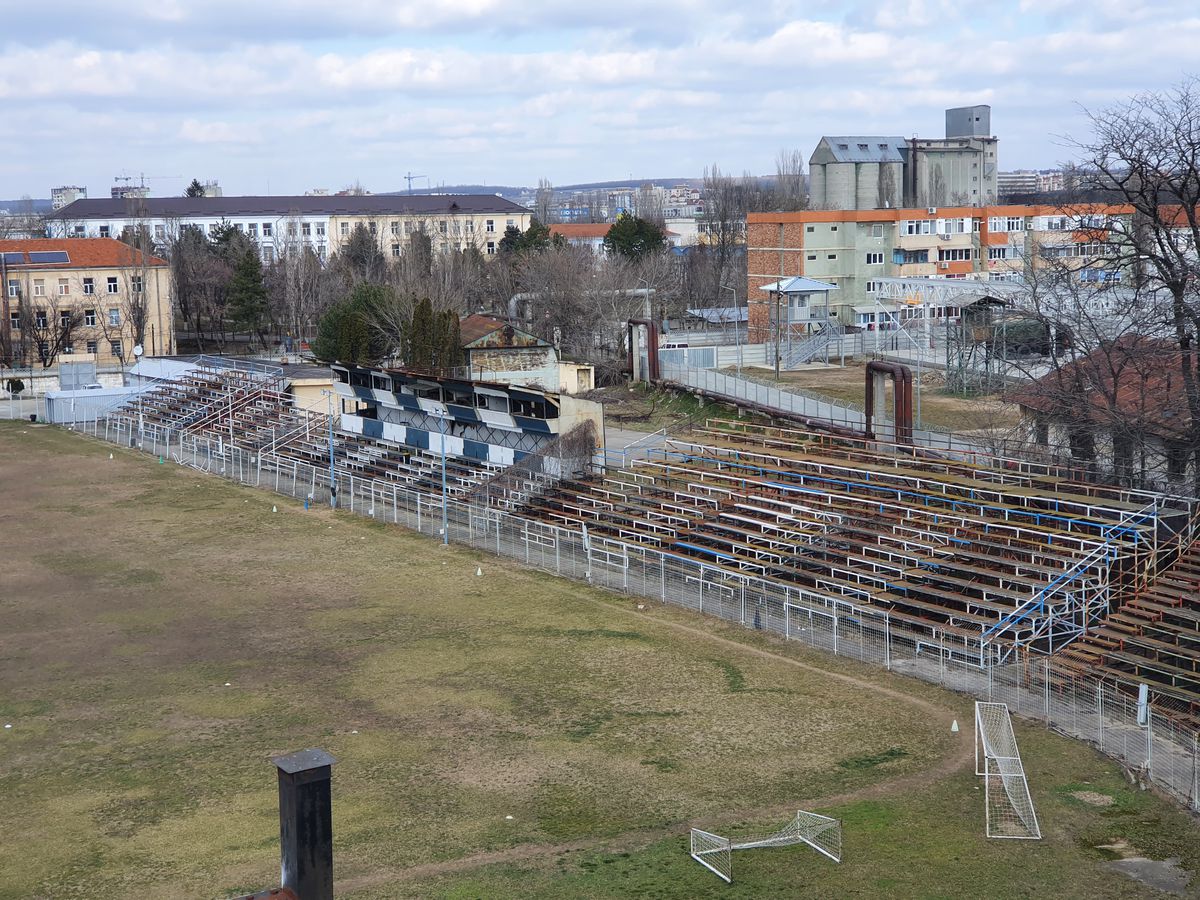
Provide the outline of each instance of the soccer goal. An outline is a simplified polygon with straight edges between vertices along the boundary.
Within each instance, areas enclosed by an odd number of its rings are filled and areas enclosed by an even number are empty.
[[[691,829],[690,850],[691,857],[728,883],[732,883],[732,851],[806,844],[836,862],[840,862],[842,854],[841,837],[841,824],[839,820],[804,811],[798,811],[795,817],[781,828],[770,832],[743,835],[731,838],[696,829]]]
[[[986,833],[989,838],[1040,839],[1041,834],[1011,722],[1011,716],[1005,703],[975,702],[975,734],[976,774],[984,777],[985,789]]]

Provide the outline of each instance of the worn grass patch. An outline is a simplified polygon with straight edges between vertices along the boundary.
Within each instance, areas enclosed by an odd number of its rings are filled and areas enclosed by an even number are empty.
[[[1097,896],[1121,896],[1090,878],[1104,860],[1083,844],[1124,836],[1146,853],[1176,851],[1194,837],[1169,807],[1143,794],[1119,802],[1131,814],[1107,816],[1054,789],[1079,782],[1119,797],[1121,776],[1082,747],[1041,732],[1022,733],[1022,750],[1048,837],[1035,853],[978,842],[982,812],[975,778],[964,775],[970,737],[949,734],[949,720],[968,716],[966,699],[676,610],[634,611],[624,599],[429,541],[392,527],[315,509],[122,451],[62,431],[0,424],[0,468],[5,477],[6,550],[0,604],[0,719],[13,726],[0,734],[0,897],[225,896],[278,883],[278,822],[273,754],[319,745],[334,754],[334,825],[339,897],[704,896],[718,889],[683,851],[690,823],[779,824],[791,810],[846,796],[836,811],[847,818],[848,863],[833,870],[800,849],[747,857],[729,896],[819,894],[970,895],[977,886],[953,862],[993,856],[995,883],[1034,892],[1036,874],[1051,890],[1083,884]],[[896,699],[873,693],[875,681],[900,688]]]

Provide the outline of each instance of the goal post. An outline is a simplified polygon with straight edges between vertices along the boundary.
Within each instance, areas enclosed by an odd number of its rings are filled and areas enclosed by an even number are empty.
[[[1041,839],[1040,830],[1011,721],[1011,715],[1005,703],[975,702],[975,740],[976,774],[984,777],[986,833],[989,838]]]
[[[690,850],[691,857],[728,883],[732,883],[731,848],[730,839],[695,828],[691,829]]]
[[[842,857],[841,820],[805,811],[798,811],[793,819],[780,828],[773,831],[738,835],[735,839],[696,829],[691,830],[690,848],[692,858],[727,882],[732,884],[732,851],[806,844],[835,862],[840,862]]]

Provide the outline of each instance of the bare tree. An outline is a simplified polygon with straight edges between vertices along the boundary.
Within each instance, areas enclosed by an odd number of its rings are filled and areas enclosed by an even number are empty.
[[[540,177],[535,197],[534,216],[544,224],[550,224],[558,220],[554,216],[554,194],[552,182],[545,178]]]
[[[1178,363],[1189,419],[1185,442],[1192,461],[1193,489],[1200,493],[1200,353],[1196,345],[1200,330],[1200,156],[1200,78],[1192,75],[1168,92],[1144,94],[1088,114],[1094,136],[1087,140],[1070,142],[1081,162],[1075,174],[1082,188],[1110,193],[1132,208],[1132,216],[1114,216],[1085,223],[1103,234],[1115,250],[1119,267],[1135,289],[1155,302],[1160,321],[1168,325],[1179,352]]]
[[[775,209],[786,212],[807,209],[807,192],[805,182],[804,157],[799,149],[781,149],[776,157]]]

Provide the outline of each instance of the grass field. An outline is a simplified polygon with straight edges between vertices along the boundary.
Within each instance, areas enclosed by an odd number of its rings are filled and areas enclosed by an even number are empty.
[[[1199,832],[1184,814],[1151,794],[1132,791],[1116,767],[1083,746],[1028,725],[1018,731],[1046,839],[1039,843],[987,841],[982,835],[982,799],[973,771],[969,699],[670,609],[606,594],[350,516],[313,509],[47,427],[0,422],[0,721],[0,815],[0,898],[221,897],[278,883],[278,831],[273,754],[317,745],[334,753],[335,848],[339,897],[605,897],[896,896],[907,897],[1150,896],[1148,889],[1108,868],[1115,855],[1178,857],[1191,872],[1200,866]],[[838,867],[805,848],[735,853],[735,885],[727,887],[685,855],[687,829],[780,824],[798,807],[844,819],[846,861]]]

